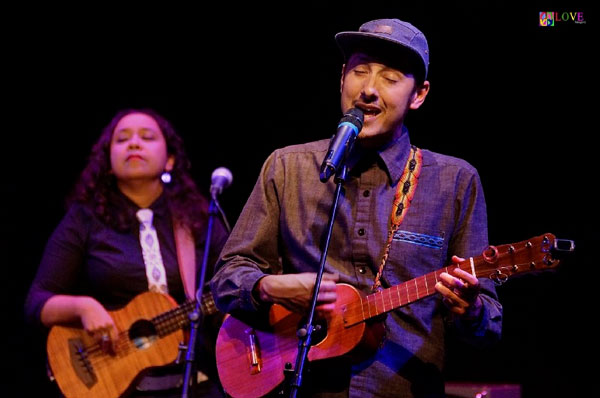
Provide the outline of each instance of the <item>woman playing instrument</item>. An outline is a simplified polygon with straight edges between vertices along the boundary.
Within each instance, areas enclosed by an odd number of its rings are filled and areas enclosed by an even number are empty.
[[[48,326],[77,323],[107,352],[113,352],[124,337],[109,312],[124,306],[139,294],[148,290],[167,294],[180,304],[195,294],[194,281],[203,257],[208,211],[207,200],[200,194],[189,172],[190,164],[184,150],[183,142],[169,121],[154,111],[129,109],[118,112],[103,131],[95,145],[70,199],[67,213],[51,236],[44,251],[39,269],[30,289],[25,308],[28,321]],[[164,383],[158,378],[152,381],[151,392],[143,391],[143,381],[135,388],[134,396],[161,396],[176,395],[181,380]],[[212,268],[227,237],[227,232],[221,223],[216,222],[212,233],[207,280],[212,272]],[[186,273],[183,269],[182,251],[178,236],[190,237],[194,271]],[[212,368],[214,361],[204,355],[202,369],[213,380],[218,380]],[[204,329],[209,329],[205,318]],[[179,373],[180,368],[169,373]]]

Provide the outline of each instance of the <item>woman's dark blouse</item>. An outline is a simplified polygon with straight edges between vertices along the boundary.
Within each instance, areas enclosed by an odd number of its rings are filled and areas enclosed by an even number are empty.
[[[130,231],[120,232],[101,221],[89,206],[76,203],[70,207],[65,216],[51,236],[44,251],[39,269],[30,289],[25,305],[26,318],[30,323],[39,324],[41,310],[48,299],[57,294],[76,295],[86,295],[95,298],[110,311],[124,306],[137,295],[148,290],[145,267],[139,242],[139,225],[136,219]],[[185,300],[183,285],[180,277],[172,220],[165,195],[161,195],[150,207],[154,213],[153,224],[157,232],[162,257],[167,275],[169,294],[179,303]],[[209,280],[221,249],[227,238],[227,233],[220,222],[214,222],[206,280]],[[196,263],[199,271],[203,257],[205,237],[196,240]],[[130,206],[133,214],[140,208],[123,196],[124,206]]]

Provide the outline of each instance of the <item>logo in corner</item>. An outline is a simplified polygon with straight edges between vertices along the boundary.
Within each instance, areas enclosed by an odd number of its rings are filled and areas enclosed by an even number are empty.
[[[558,26],[558,23],[564,23],[585,24],[586,22],[582,11],[567,12],[545,11],[541,11],[539,14],[539,26],[549,27],[552,26]]]

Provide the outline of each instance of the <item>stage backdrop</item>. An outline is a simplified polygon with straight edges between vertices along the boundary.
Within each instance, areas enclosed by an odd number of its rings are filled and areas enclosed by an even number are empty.
[[[91,145],[116,110],[125,107],[153,107],[172,121],[185,140],[197,182],[206,193],[212,170],[223,165],[233,171],[234,183],[223,195],[222,204],[232,224],[236,220],[254,184],[263,161],[274,148],[332,136],[340,116],[339,87],[342,59],[332,38],[337,31],[357,29],[363,21],[391,16],[412,22],[426,33],[431,49],[431,91],[423,108],[410,114],[407,124],[414,145],[466,159],[480,171],[488,205],[490,242],[499,244],[517,241],[546,232],[577,241],[577,252],[555,272],[516,279],[497,289],[505,309],[504,337],[498,346],[484,353],[461,346],[449,351],[447,380],[522,384],[525,397],[578,396],[586,331],[593,318],[587,307],[587,286],[580,280],[593,282],[592,264],[586,262],[583,214],[591,225],[591,198],[595,191],[589,109],[598,94],[590,88],[592,15],[586,7],[574,5],[553,7],[497,2],[490,6],[473,1],[450,5],[406,6],[403,2],[325,5],[302,2],[283,8],[252,4],[215,7],[126,10],[118,8],[24,10],[6,18],[14,20],[3,36],[7,40],[3,83],[7,124],[3,132],[4,152],[8,155],[2,175],[2,230],[4,312],[8,316],[3,373],[9,387],[29,396],[53,396],[55,390],[45,379],[44,344],[40,332],[23,323],[23,302],[47,239],[64,213],[64,199],[85,163]],[[554,26],[540,26],[540,12],[582,12],[584,22],[557,20]]]

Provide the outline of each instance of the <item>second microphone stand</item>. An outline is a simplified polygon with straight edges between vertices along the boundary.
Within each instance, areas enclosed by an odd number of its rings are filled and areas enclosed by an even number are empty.
[[[189,316],[191,322],[190,329],[190,334],[187,346],[185,361],[185,369],[182,390],[182,398],[188,398],[189,394],[190,380],[196,387],[196,378],[192,378],[193,371],[195,370],[195,352],[197,337],[202,318],[202,294],[205,282],[205,278],[210,248],[211,238],[215,215],[217,215],[218,203],[215,195],[212,195],[209,207],[209,212],[207,232],[200,275],[199,287],[196,293],[196,305],[194,310]]]

